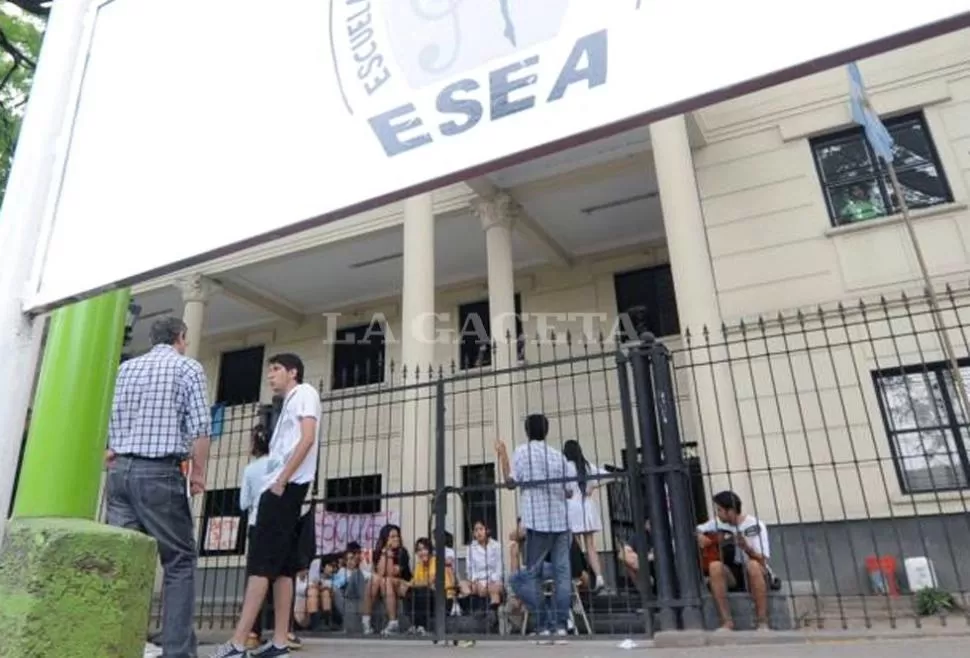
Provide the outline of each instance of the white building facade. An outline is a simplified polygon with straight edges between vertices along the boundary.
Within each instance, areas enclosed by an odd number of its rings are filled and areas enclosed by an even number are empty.
[[[779,529],[791,578],[829,582],[844,572],[803,574],[797,532],[828,533],[835,523],[846,536],[831,540],[850,572],[874,549],[854,543],[851,523],[909,528],[913,542],[970,530],[941,520],[967,514],[970,436],[941,373],[942,354],[923,301],[919,271],[886,179],[850,118],[846,72],[839,68],[699,110],[254,248],[137,287],[134,294],[143,311],[131,351],[145,349],[151,316],[173,313],[185,317],[192,349],[208,372],[212,402],[227,406],[209,469],[210,492],[224,491],[228,501],[247,462],[253,405],[271,401],[263,377],[265,359],[277,352],[296,352],[325,399],[319,495],[387,495],[379,509],[397,509],[409,544],[425,532],[435,480],[435,401],[433,387],[410,389],[416,367],[447,379],[445,479],[455,487],[496,478],[494,441],[522,442],[521,419],[539,410],[551,418],[551,440],[579,439],[589,460],[621,467],[625,440],[612,339],[623,313],[644,306],[646,326],[673,350],[682,440],[696,443],[710,491],[731,486],[754,514]],[[860,62],[873,102],[897,140],[899,172],[935,285],[953,287],[943,306],[959,358],[968,358],[966,312],[970,243],[970,31],[960,31]],[[893,411],[891,397],[902,390],[947,410],[932,423],[920,421],[920,403],[909,403],[915,423]],[[514,332],[526,336],[521,348],[500,345],[484,354],[460,333],[483,325],[495,341]],[[493,494],[497,523],[503,534],[515,521],[515,495],[503,490]],[[227,570],[243,564],[237,550],[211,551],[201,564]],[[214,497],[196,504],[201,519],[232,515]],[[603,495],[601,546],[609,551],[611,510]],[[942,578],[965,583],[970,574],[937,563]],[[457,541],[469,511],[450,506]],[[568,356],[583,357],[569,365],[541,366]],[[940,528],[911,530],[930,517]]]

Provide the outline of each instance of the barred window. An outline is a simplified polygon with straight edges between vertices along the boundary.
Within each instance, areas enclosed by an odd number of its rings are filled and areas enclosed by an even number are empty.
[[[901,487],[905,493],[919,493],[966,489],[970,480],[970,463],[967,458],[970,447],[970,425],[964,417],[948,365],[944,362],[876,372],[874,378],[884,421]],[[962,362],[961,375],[966,383],[970,377],[970,362]]]
[[[865,137],[862,127],[816,138],[811,141],[812,150],[832,224],[838,226],[879,218],[899,212],[899,206],[884,164],[877,158]],[[909,208],[924,208],[953,201],[944,172],[922,113],[915,113],[886,120],[885,124],[894,141],[894,165]]]

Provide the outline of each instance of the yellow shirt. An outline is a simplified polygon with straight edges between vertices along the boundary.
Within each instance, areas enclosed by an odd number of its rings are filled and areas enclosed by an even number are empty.
[[[435,558],[432,556],[427,564],[417,561],[411,582],[412,586],[419,587],[434,587],[436,575],[436,565]],[[448,592],[452,591],[455,587],[454,580],[454,576],[451,569],[445,569],[445,587]]]

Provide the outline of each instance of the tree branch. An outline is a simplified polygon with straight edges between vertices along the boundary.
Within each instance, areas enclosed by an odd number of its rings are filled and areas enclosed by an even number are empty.
[[[36,63],[31,59],[25,55],[11,42],[9,40],[4,32],[0,29],[0,48],[11,56],[14,60],[14,68],[21,63],[26,65],[32,69],[36,69]]]

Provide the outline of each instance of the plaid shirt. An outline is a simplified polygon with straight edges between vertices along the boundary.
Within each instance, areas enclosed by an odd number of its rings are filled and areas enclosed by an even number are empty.
[[[120,366],[117,377],[109,429],[109,447],[117,454],[128,454],[144,457],[187,456],[191,450],[191,441],[210,434],[210,413],[207,401],[206,380],[202,366],[195,360],[179,354],[171,345],[156,345],[148,354],[127,361]]]
[[[550,480],[562,480],[567,477],[567,462],[562,452],[551,447],[543,441],[531,441],[515,449],[512,461],[512,478],[520,490],[520,511],[523,527],[537,532],[554,533],[565,532],[569,530],[567,513],[566,492],[572,485],[568,482],[546,482]]]

